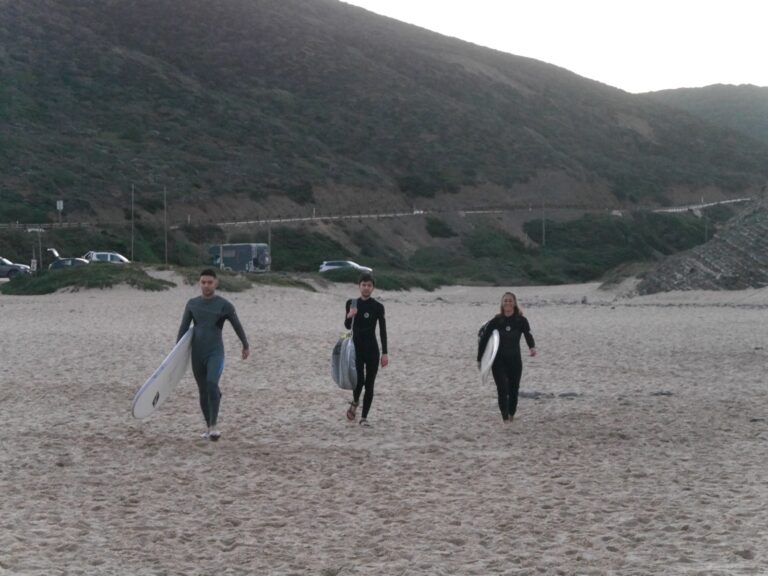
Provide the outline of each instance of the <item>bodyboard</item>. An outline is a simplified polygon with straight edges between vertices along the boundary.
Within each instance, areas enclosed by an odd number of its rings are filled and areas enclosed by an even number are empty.
[[[357,379],[355,355],[355,347],[353,342],[351,332],[340,338],[335,345],[332,352],[331,365],[331,373],[333,381],[341,388],[347,390],[355,390]]]
[[[333,348],[331,358],[331,375],[334,382],[339,386],[340,380],[341,354],[341,347],[345,337],[341,337],[336,343]]]
[[[135,394],[132,405],[132,415],[136,418],[145,418],[152,414],[168,398],[175,387],[181,380],[185,374],[191,362],[191,349],[193,328],[190,328],[176,344],[160,365],[139,389]]]
[[[357,383],[356,356],[356,349],[351,335],[342,346],[342,370],[344,370],[345,378],[345,389],[352,390],[356,389]]]

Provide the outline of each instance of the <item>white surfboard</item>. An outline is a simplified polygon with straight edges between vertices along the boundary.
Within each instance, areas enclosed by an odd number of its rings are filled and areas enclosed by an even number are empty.
[[[356,370],[355,349],[350,332],[340,338],[334,346],[331,359],[331,372],[334,382],[341,388],[347,390],[352,390],[356,387],[357,375]]]
[[[132,413],[135,418],[145,418],[152,414],[168,398],[175,387],[183,377],[191,362],[191,348],[193,328],[190,328],[177,343],[160,365],[135,394],[132,406]]]
[[[486,345],[481,357],[480,368],[481,379],[483,384],[486,384],[492,373],[491,369],[499,348],[500,338],[498,330],[494,329]]]

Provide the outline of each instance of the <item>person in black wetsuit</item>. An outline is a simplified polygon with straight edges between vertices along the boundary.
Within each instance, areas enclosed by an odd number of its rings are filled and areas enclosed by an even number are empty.
[[[530,330],[529,324],[517,303],[516,296],[510,292],[503,294],[500,313],[491,319],[486,326],[479,344],[477,357],[478,367],[485,348],[494,329],[498,330],[500,337],[499,349],[492,366],[492,374],[497,387],[498,397],[498,404],[504,421],[509,423],[513,420],[517,407],[520,381],[522,372],[522,361],[520,347],[521,336],[525,338],[531,356],[536,356],[535,342]]]
[[[217,425],[221,394],[218,383],[224,367],[224,346],[222,336],[222,329],[225,321],[229,320],[242,344],[242,360],[247,359],[250,353],[248,341],[233,305],[225,299],[215,294],[218,281],[214,270],[206,269],[201,272],[199,280],[202,295],[189,300],[186,305],[177,337],[177,341],[185,334],[192,322],[194,322],[192,342],[191,362],[194,376],[198,386],[201,409],[208,428],[202,437],[216,442],[220,436]]]
[[[358,282],[361,297],[355,300],[347,300],[344,324],[347,329],[352,329],[352,336],[355,347],[356,359],[357,384],[346,415],[348,420],[354,422],[361,392],[365,389],[360,425],[365,426],[370,426],[367,419],[374,395],[374,384],[380,362],[382,368],[387,367],[389,360],[388,355],[386,326],[384,305],[371,297],[375,284],[373,277],[369,274],[363,274]],[[381,343],[381,357],[375,331],[378,322]]]

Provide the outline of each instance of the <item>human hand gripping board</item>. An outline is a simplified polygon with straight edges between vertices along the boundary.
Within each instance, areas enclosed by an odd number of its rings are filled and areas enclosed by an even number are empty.
[[[181,380],[185,374],[191,362],[191,348],[193,328],[191,327],[176,344],[160,365],[139,389],[134,396],[132,407],[132,415],[136,418],[141,419],[150,416],[170,395],[175,387]]]
[[[496,356],[497,355],[500,342],[500,336],[498,330],[494,329],[482,353],[480,364],[480,370],[481,380],[483,384],[487,383],[492,371],[491,369]]]

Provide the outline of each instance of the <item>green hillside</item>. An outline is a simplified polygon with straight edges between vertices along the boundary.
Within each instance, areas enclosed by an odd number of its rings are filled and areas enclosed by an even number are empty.
[[[768,143],[768,87],[759,87],[752,85],[724,85],[720,84],[699,88],[686,88],[648,93],[647,96],[654,101],[686,111],[690,114],[720,127],[739,131],[762,143]]]
[[[491,202],[502,206],[546,199],[550,205],[664,204],[696,197],[704,187],[724,198],[760,188],[768,179],[768,149],[643,98],[582,78],[555,66],[486,49],[409,26],[333,0],[123,0],[119,2],[71,0],[0,1],[0,222],[54,220],[56,199],[65,199],[65,219],[116,222],[127,220],[132,185],[136,190],[137,219],[159,219],[165,187],[173,221],[206,222],[295,213],[313,207],[322,211],[403,208],[418,202],[447,203],[456,208]]]

